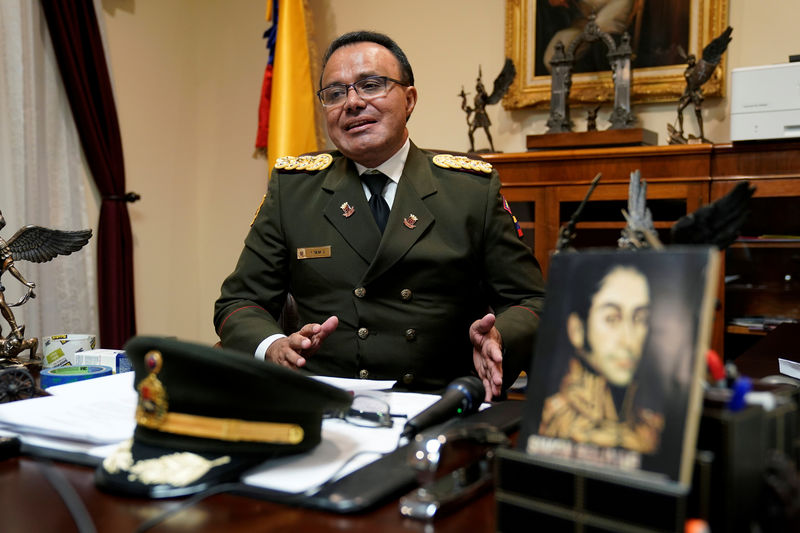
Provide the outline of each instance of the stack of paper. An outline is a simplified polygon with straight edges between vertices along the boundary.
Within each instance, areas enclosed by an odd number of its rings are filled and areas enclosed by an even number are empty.
[[[51,387],[47,390],[54,396],[29,399],[0,405],[0,435],[19,436],[23,443],[23,452],[82,464],[97,465],[123,441],[131,438],[135,427],[136,392],[133,387],[134,372],[129,372]],[[268,461],[244,476],[244,482],[257,487],[295,493],[308,491],[333,477],[339,478],[375,460],[395,449],[407,418],[396,418],[393,428],[361,428],[340,419],[324,419],[322,429],[322,443],[308,453]],[[380,392],[394,414],[405,414],[410,419],[439,399],[438,395]],[[393,381],[374,381],[333,378],[317,378],[322,381],[357,394],[391,388]]]
[[[116,447],[118,443],[131,437],[135,426],[134,418],[137,396],[132,386],[134,374],[130,372],[55,386],[47,390],[54,395],[7,403],[0,405],[0,433],[6,436],[18,436],[22,439],[23,452],[86,464],[97,464]]]

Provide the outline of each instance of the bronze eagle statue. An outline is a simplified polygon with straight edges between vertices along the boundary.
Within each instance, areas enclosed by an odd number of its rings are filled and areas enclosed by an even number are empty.
[[[68,255],[79,250],[87,244],[92,234],[91,230],[66,231],[47,228],[36,225],[27,225],[20,229],[7,241],[0,237],[0,312],[10,327],[9,336],[3,337],[0,329],[0,360],[14,357],[28,348],[32,359],[35,355],[38,344],[37,338],[24,339],[24,325],[18,324],[11,308],[22,305],[35,296],[36,284],[25,279],[15,264],[16,259],[39,263],[47,262],[60,255]],[[7,303],[5,296],[5,288],[2,284],[2,277],[7,271],[28,289],[16,303]],[[0,231],[6,224],[5,219],[0,211]]]

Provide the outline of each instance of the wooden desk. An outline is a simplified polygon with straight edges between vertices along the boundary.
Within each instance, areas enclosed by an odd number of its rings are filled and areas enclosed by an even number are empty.
[[[264,531],[275,532],[331,532],[335,531],[364,532],[486,532],[495,531],[495,508],[493,492],[489,491],[457,512],[436,520],[431,528],[426,528],[426,523],[405,518],[400,515],[397,501],[393,501],[364,514],[342,515],[280,505],[260,500],[226,494],[213,496],[183,511],[149,531],[195,533],[224,531],[228,533]],[[51,532],[68,533],[78,531],[65,505],[43,474],[41,465],[34,459],[25,456],[0,462],[0,530],[7,532]],[[92,468],[63,463],[51,463],[74,488],[91,516],[98,533],[130,533],[146,520],[179,504],[182,500],[143,500],[114,496],[98,491],[94,485]]]

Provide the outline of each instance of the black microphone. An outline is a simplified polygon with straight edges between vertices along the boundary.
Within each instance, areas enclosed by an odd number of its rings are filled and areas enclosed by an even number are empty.
[[[477,412],[485,396],[485,389],[481,380],[473,376],[459,377],[449,384],[441,399],[408,421],[405,425],[401,436],[410,439],[422,430],[445,421],[455,416],[461,416]]]

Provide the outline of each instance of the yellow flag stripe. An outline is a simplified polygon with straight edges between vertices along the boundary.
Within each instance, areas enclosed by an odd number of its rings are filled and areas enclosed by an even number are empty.
[[[304,5],[303,0],[280,0],[278,14],[278,29],[273,70],[273,81],[271,97],[268,151],[269,168],[273,168],[276,158],[286,155],[296,155],[317,150],[315,111],[316,106],[314,96],[310,64]]]

